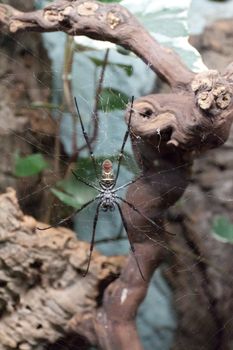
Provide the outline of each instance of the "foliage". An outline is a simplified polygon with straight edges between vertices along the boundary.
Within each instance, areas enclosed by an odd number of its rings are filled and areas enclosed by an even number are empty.
[[[126,64],[107,62],[107,66],[115,66],[123,69],[127,75],[127,76],[131,77],[133,73],[133,69],[132,65],[128,65]],[[95,57],[91,57],[90,55],[90,59],[96,66],[97,67],[102,67],[104,62],[104,61]],[[129,51],[127,51],[127,54],[129,54]],[[119,52],[122,53],[122,51]],[[125,52],[124,53],[125,55]]]
[[[118,90],[110,88],[111,87],[107,87],[105,88],[104,88],[99,96],[99,100],[98,109],[107,112],[114,111],[112,110],[118,109],[122,110],[126,108],[127,103],[130,101],[130,97],[128,96],[124,93]]]
[[[228,218],[223,216],[220,216],[215,218],[213,223],[213,227],[212,227],[215,234],[215,237],[222,241],[226,242],[230,242],[233,243],[233,224]]]
[[[41,153],[34,153],[36,154],[32,154],[25,157],[21,157],[17,154],[16,153],[15,160],[15,170],[14,172],[15,176],[20,177],[25,177],[40,174],[44,169],[48,168],[48,164]]]

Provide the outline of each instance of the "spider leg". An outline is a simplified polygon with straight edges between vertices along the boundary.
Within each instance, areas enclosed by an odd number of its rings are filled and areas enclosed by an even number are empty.
[[[98,203],[94,219],[93,225],[93,229],[91,241],[89,254],[87,266],[86,270],[83,275],[84,278],[87,274],[89,270],[92,254],[94,246],[95,238],[96,228],[98,220],[99,212],[101,203]]]
[[[166,244],[164,244],[160,241],[153,238],[145,232],[142,233],[151,241],[155,243],[160,246],[160,247],[165,249],[173,254],[175,254],[173,250],[169,248]],[[172,233],[168,232],[163,229],[164,232],[166,232],[173,235]],[[116,198],[121,199],[119,200],[124,200],[121,198],[116,196]],[[128,205],[132,203],[127,203]],[[156,225],[158,226],[157,223]],[[162,228],[160,228],[161,229],[162,231]],[[146,216],[145,218],[147,218]]]
[[[76,210],[68,216],[67,217],[62,219],[56,223],[47,227],[43,228],[37,227],[37,229],[42,231],[45,230],[50,229],[48,228],[56,227],[60,225],[65,222],[71,218],[75,215],[82,211],[83,209],[93,202],[98,198],[98,196],[84,204],[82,207]]]
[[[126,132],[125,133],[123,141],[119,155],[118,160],[117,172],[116,173],[115,184],[116,184],[119,174],[121,163],[122,158],[124,153],[124,148],[130,132],[130,127],[132,114],[133,110],[134,96],[132,96],[131,103],[131,107],[130,112],[129,119]]]
[[[92,161],[94,168],[97,179],[99,180],[99,178],[97,170],[97,165],[96,160],[94,156],[91,144],[90,144],[88,136],[85,130],[83,122],[79,109],[76,97],[74,97],[75,104],[77,112],[78,117],[81,125],[82,132],[89,150],[90,157]]]
[[[141,175],[136,178],[121,186],[115,189],[114,192],[118,192],[117,191],[126,187],[134,183],[142,178],[143,178],[144,175]]]
[[[96,191],[100,191],[100,189],[94,185],[86,181],[77,174],[72,170],[71,171],[72,173],[77,180],[92,188],[98,190]]]
[[[132,252],[137,265],[138,269],[143,280],[145,281],[145,278],[143,274],[137,258],[135,252],[135,248],[128,231],[128,228],[127,223],[125,219],[121,208],[118,202],[116,200],[115,203],[117,205],[123,224],[123,225],[125,229],[130,245],[131,249]]]
[[[168,231],[167,231],[160,226],[154,221],[145,215],[131,203],[121,197],[117,196],[115,197],[117,198],[128,205],[128,206],[140,215],[154,226],[158,229],[160,230],[158,231],[162,231],[170,235],[175,236],[175,234]]]

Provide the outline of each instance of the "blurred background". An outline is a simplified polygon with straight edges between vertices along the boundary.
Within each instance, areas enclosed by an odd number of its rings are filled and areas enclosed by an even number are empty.
[[[75,208],[79,208],[96,194],[91,189],[76,181],[70,171],[75,171],[89,182],[96,183],[96,179],[73,104],[73,95],[77,98],[80,111],[99,165],[107,157],[116,163],[126,128],[124,111],[132,96],[138,97],[151,93],[169,92],[168,87],[138,58],[129,52],[110,43],[96,42],[84,37],[71,38],[60,32],[43,34],[29,33],[10,35],[3,32],[0,37],[0,132],[1,138],[0,191],[4,192],[8,186],[15,187],[22,210],[43,222],[54,223],[65,217]],[[155,274],[146,299],[141,306],[138,315],[138,326],[145,349],[219,349],[216,339],[222,326],[229,335],[233,325],[230,316],[232,311],[230,279],[226,280],[226,274],[231,272],[230,260],[232,256],[233,226],[233,164],[232,159],[233,133],[221,149],[214,150],[195,162],[192,182],[181,200],[169,211],[167,220],[177,236],[172,248],[178,252],[175,256],[167,258],[167,262]],[[193,71],[198,72],[208,68],[222,70],[233,60],[233,1],[187,0],[137,0],[122,0],[121,4],[133,12],[159,42],[177,51],[184,61]],[[120,219],[116,212],[101,214],[98,223],[96,249],[107,255],[122,255],[128,253],[129,247]],[[90,241],[95,206],[91,206],[77,217],[66,222],[67,227],[75,229],[78,239]],[[129,140],[119,179],[119,185],[126,183],[140,172],[134,160]],[[0,1],[25,11],[42,8],[51,2],[42,0],[14,1]],[[195,243],[197,256],[204,254],[205,266],[200,268],[195,257],[188,255],[190,245]],[[189,232],[195,232],[195,242]],[[218,311],[222,315],[219,322]],[[210,293],[213,288],[216,292]]]

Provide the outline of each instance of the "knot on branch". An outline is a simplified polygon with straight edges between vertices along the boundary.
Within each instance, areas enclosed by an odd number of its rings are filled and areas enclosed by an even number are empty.
[[[137,100],[134,105],[135,107],[132,116],[132,133],[134,137],[140,141],[141,137],[144,141],[148,141],[148,145],[150,145],[151,153],[163,152],[163,151],[167,152],[167,148],[171,146],[180,147],[188,147],[192,139],[190,136],[190,121],[188,117],[190,113],[189,109],[192,102],[189,95],[185,96],[186,103],[184,103],[184,96],[171,94],[160,94],[158,95],[150,95]],[[196,122],[196,118],[195,115],[191,123]]]
[[[94,15],[99,6],[97,3],[89,2],[85,2],[83,3],[77,7],[77,11],[79,15],[86,16]]]
[[[45,20],[52,23],[63,22],[69,17],[73,10],[73,7],[69,5],[63,8],[59,9],[53,8],[51,7],[45,8],[43,17],[44,17]]]
[[[89,26],[101,26],[102,30],[106,24],[108,30],[109,26],[113,31],[119,24],[124,23],[123,15],[120,11],[120,7],[116,5],[112,5],[106,8],[106,6],[100,3],[93,1],[79,1],[68,5],[64,2],[52,4],[44,9],[43,15],[43,19],[41,23],[44,26],[43,21],[49,22],[53,25],[56,23],[62,24],[66,23],[66,27],[72,28],[72,26],[76,27],[72,29],[72,35],[77,34],[77,28],[82,27],[82,21],[90,20],[87,17],[92,17],[92,24]],[[93,30],[96,31],[96,28]]]
[[[113,12],[109,12],[107,15],[107,22],[109,25],[111,29],[115,29],[115,27],[116,27],[121,23],[121,19],[120,18],[117,14]]]
[[[214,115],[218,114],[221,110],[225,109],[230,105],[232,96],[232,90],[230,84],[215,70],[208,70],[210,71],[200,73],[196,75],[191,85],[192,89],[195,93],[197,99],[197,103],[199,107],[203,110],[208,111]]]
[[[204,79],[196,80],[197,93],[203,92],[203,86],[208,87],[210,94],[214,96],[213,105],[210,107],[211,113],[214,108],[215,118],[211,118],[196,107],[196,100],[192,93],[174,94],[165,94],[151,95],[138,99],[134,104],[134,108],[132,116],[132,135],[143,148],[142,152],[145,153],[145,144],[147,144],[147,158],[153,160],[157,152],[166,153],[174,146],[184,151],[199,153],[218,146],[222,144],[227,140],[232,120],[232,108],[230,103],[226,108],[225,104],[229,94],[231,96],[230,86],[228,82],[224,85],[218,83],[224,81],[220,79],[216,79],[216,84],[207,79],[204,85]],[[219,106],[222,100],[222,109],[216,105],[218,102]],[[129,112],[126,117],[128,120]],[[143,141],[139,141],[142,137]]]

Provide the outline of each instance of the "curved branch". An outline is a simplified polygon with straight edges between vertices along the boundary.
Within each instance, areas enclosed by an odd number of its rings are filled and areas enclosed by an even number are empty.
[[[160,148],[161,156],[163,152],[168,153],[174,146],[177,150],[182,150],[190,154],[193,152],[192,156],[196,156],[203,152],[213,148],[221,146],[228,138],[233,118],[233,80],[231,80],[233,66],[231,64],[224,75],[220,75],[217,71],[212,70],[202,73],[196,75],[191,84],[192,91],[180,93],[150,95],[137,99],[134,104],[134,111],[131,124],[133,132],[138,140],[137,144],[140,149],[142,154],[147,154],[147,158],[151,161],[157,156],[155,150]],[[145,142],[140,142],[141,137]],[[126,117],[129,118],[129,112]]]
[[[70,1],[56,1],[42,10],[32,12],[24,13],[6,5],[0,5],[0,23],[12,32],[25,31],[38,31],[42,32],[63,31],[70,35],[84,35],[96,40],[109,41],[120,45],[133,52],[139,57],[154,71],[174,88],[187,88],[194,75],[184,64],[178,55],[170,49],[162,46],[151,36],[131,13],[125,8],[118,4],[106,4],[95,1],[90,1],[78,0],[70,2]]]

